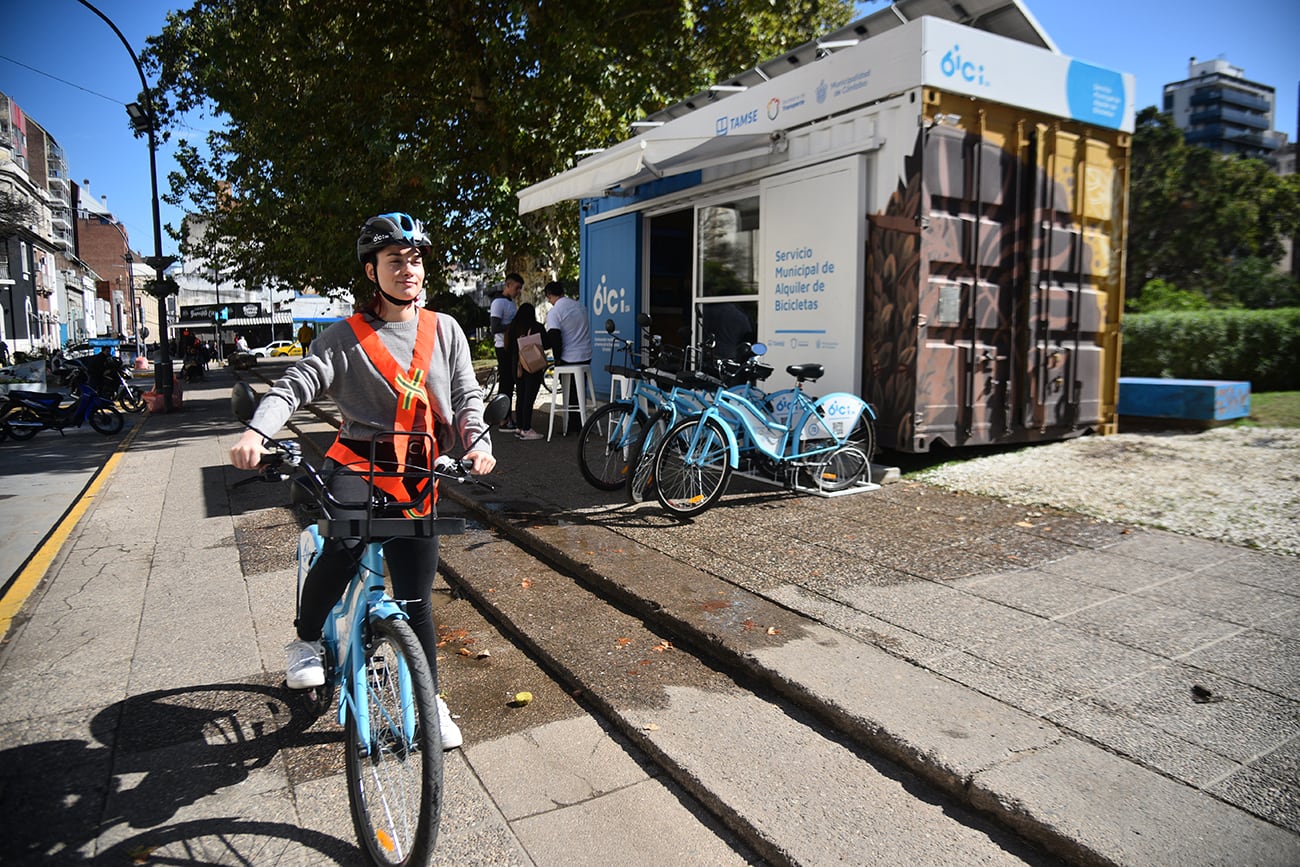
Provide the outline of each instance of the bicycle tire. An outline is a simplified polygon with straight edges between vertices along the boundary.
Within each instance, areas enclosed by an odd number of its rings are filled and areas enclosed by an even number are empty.
[[[583,476],[588,483],[600,490],[613,491],[625,486],[628,476],[630,452],[646,423],[645,413],[636,405],[628,402],[619,401],[606,404],[591,414],[580,430],[578,449],[578,463]]]
[[[683,420],[669,429],[656,453],[654,464],[655,494],[663,509],[680,516],[694,515],[712,506],[727,488],[732,470],[727,442],[721,423],[711,418],[703,421],[707,429],[697,437],[696,430],[702,420],[696,417]]]
[[[855,485],[865,476],[869,477],[869,461],[864,452],[853,442],[847,443],[823,455],[818,455],[804,467],[812,486],[825,493],[832,493],[845,490]]]
[[[654,494],[654,464],[655,452],[675,417],[671,411],[661,409],[649,420],[629,454],[629,468],[626,489],[628,502],[638,504],[645,501],[647,493]]]
[[[368,732],[359,732],[355,714],[349,714],[345,728],[346,772],[354,829],[368,862],[383,865],[427,865],[432,858],[437,836],[443,792],[443,764],[436,690],[424,652],[408,623],[400,619],[372,620],[365,650],[367,663],[365,695],[355,697],[368,703],[370,723]],[[415,735],[410,741],[402,735],[403,700],[414,703]],[[403,663],[409,674],[409,695],[404,696],[398,673]]]
[[[100,405],[91,410],[88,419],[92,428],[103,435],[113,435],[121,431],[124,426],[124,418],[118,409],[111,405]]]
[[[853,443],[863,452],[869,462],[873,459],[876,449],[876,435],[873,421],[868,413],[864,411],[854,428],[847,438],[846,443]]]
[[[32,409],[20,406],[9,413],[4,420],[4,427],[9,437],[17,441],[26,441],[34,437],[44,426],[40,416]]]

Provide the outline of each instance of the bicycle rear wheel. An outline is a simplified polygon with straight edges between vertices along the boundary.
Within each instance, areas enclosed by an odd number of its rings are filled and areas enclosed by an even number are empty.
[[[865,453],[855,443],[847,442],[845,444],[824,455],[816,456],[809,461],[805,468],[811,484],[823,492],[830,493],[845,490],[858,483],[864,476],[869,478],[869,462]]]
[[[655,493],[660,504],[668,511],[680,515],[691,515],[709,508],[727,488],[732,470],[727,440],[720,423],[712,418],[705,420],[702,430],[700,418],[690,418],[678,423],[668,430],[654,458]]]
[[[366,652],[365,695],[355,697],[368,706],[369,724],[367,731],[359,731],[355,713],[348,716],[346,727],[346,767],[351,812],[357,837],[370,863],[386,865],[426,865],[431,859],[436,841],[442,799],[443,761],[435,686],[424,652],[405,620],[371,620]]]
[[[645,415],[636,404],[619,401],[606,404],[595,411],[587,420],[580,433],[578,455],[579,467],[586,481],[598,489],[610,491],[616,490],[626,484],[629,468],[629,456],[645,424]]]
[[[666,410],[659,410],[644,427],[638,440],[629,453],[627,481],[627,501],[635,504],[645,501],[647,493],[653,495],[654,487],[654,464],[655,452],[670,426],[673,414]]]

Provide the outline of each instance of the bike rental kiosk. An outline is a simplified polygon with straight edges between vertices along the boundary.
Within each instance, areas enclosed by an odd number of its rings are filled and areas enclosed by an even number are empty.
[[[1134,122],[1134,78],[1061,55],[1019,0],[902,1],[647,118],[641,133],[519,193],[521,214],[574,198],[581,200],[581,301],[589,311],[597,343],[592,363],[599,390],[610,345],[603,323],[612,318],[624,337],[635,335],[637,313],[648,312],[666,343],[680,345],[709,332],[724,353],[743,341],[762,340],[775,371],[767,388],[789,387],[788,363],[822,362],[827,373],[811,389],[858,393],[875,405],[880,445],[904,451],[1061,438],[1116,430],[1129,148]]]

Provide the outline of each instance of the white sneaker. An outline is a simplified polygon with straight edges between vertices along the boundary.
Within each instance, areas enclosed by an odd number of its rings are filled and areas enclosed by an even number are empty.
[[[296,640],[286,645],[287,658],[286,675],[286,683],[289,689],[304,689],[322,686],[325,681],[322,661],[324,648],[320,642],[308,642],[301,640]]]
[[[457,724],[453,721],[448,707],[440,694],[437,698],[442,749],[449,750],[461,747],[463,741],[462,734]]]

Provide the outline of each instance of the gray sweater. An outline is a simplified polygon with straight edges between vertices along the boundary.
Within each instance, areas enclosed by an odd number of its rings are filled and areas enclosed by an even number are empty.
[[[340,437],[368,441],[375,432],[392,430],[396,414],[398,395],[369,360],[347,321],[335,322],[310,343],[309,355],[293,365],[273,384],[255,412],[251,425],[266,436],[275,436],[295,410],[324,393],[332,396],[343,417]],[[443,453],[471,444],[486,428],[483,419],[483,395],[473,371],[470,346],[459,324],[449,315],[437,313],[437,329],[426,384],[431,396],[439,449]],[[407,371],[413,356],[418,319],[407,322],[387,322],[366,314],[370,323],[398,365]],[[491,453],[491,436],[484,436],[474,450]]]

